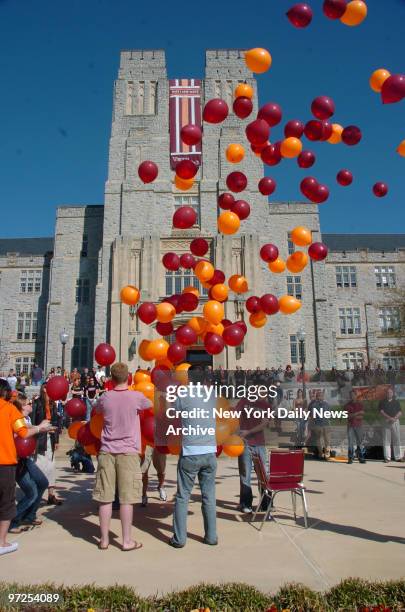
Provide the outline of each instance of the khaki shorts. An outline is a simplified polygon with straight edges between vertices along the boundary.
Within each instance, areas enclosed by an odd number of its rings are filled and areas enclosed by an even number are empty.
[[[110,503],[114,501],[117,488],[118,496],[121,504],[132,504],[137,503],[141,500],[142,488],[142,476],[140,466],[140,456],[137,454],[113,454],[101,452],[98,457],[98,466],[96,476],[96,480],[93,495],[93,500],[103,503]]]
[[[166,455],[157,451],[156,449],[149,446],[147,446],[145,450],[145,455],[141,459],[141,468],[142,474],[147,473],[152,462],[158,476],[162,476],[165,474],[166,464]]]

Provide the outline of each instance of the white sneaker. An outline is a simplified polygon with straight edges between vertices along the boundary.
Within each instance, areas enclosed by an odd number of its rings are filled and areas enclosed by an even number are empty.
[[[167,501],[167,494],[164,488],[162,487],[158,487],[159,497],[161,501]]]
[[[9,545],[4,547],[0,547],[0,556],[8,553],[15,552],[18,548],[18,543],[16,542],[14,542]]]
[[[147,495],[143,495],[142,498],[141,506],[144,507],[146,507],[148,503],[148,499]]]
[[[252,507],[242,506],[240,509],[241,512],[245,514],[249,514],[253,513],[253,511]]]

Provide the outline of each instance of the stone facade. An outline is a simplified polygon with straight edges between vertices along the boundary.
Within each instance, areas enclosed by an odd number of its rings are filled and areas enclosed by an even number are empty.
[[[298,225],[310,227],[314,239],[328,241],[328,236],[322,238],[317,205],[300,202],[270,202],[257,191],[257,184],[264,173],[260,159],[249,153],[237,167],[227,162],[224,149],[233,141],[249,146],[243,129],[251,119],[241,121],[231,114],[223,125],[204,124],[202,162],[193,188],[186,192],[175,189],[169,158],[169,88],[163,51],[122,51],[118,78],[115,83],[108,172],[104,206],[64,206],[58,208],[52,260],[37,244],[34,255],[9,255],[5,244],[0,252],[2,349],[4,356],[2,369],[15,365],[17,355],[36,356],[48,369],[61,363],[60,331],[65,329],[69,334],[66,356],[66,368],[91,364],[94,346],[103,341],[111,341],[119,358],[128,362],[132,371],[140,363],[136,349],[142,337],[154,337],[155,332],[130,315],[128,307],[120,303],[119,294],[122,285],[133,284],[140,288],[143,300],[159,301],[189,280],[166,275],[160,259],[166,251],[187,252],[191,238],[201,236],[209,240],[211,261],[227,275],[242,273],[249,279],[250,295],[272,293],[278,296],[294,291],[302,294],[302,308],[294,316],[274,315],[263,330],[250,328],[241,350],[229,348],[213,360],[214,366],[235,367],[276,366],[296,361],[296,332],[302,326],[306,332],[306,355],[308,368],[352,365],[361,355],[364,362],[382,361],[384,353],[394,350],[399,340],[381,333],[379,311],[382,296],[387,301],[387,289],[376,287],[375,266],[395,266],[396,282],[400,286],[405,279],[405,234],[383,253],[372,247],[358,250],[354,239],[349,248],[339,246],[331,235],[333,246],[327,262],[311,264],[299,275],[271,274],[259,257],[260,246],[268,241],[277,244],[283,259],[289,254],[288,232]],[[231,109],[233,92],[239,82],[246,81],[255,89],[253,117],[257,111],[257,84],[244,64],[242,52],[238,50],[209,50],[206,54],[205,78],[202,83],[202,102],[214,97],[224,97]],[[246,173],[249,183],[240,197],[251,203],[251,214],[235,237],[217,234],[217,196],[226,189],[226,174],[236,169]],[[18,307],[38,312],[38,339],[28,344],[16,339]],[[43,269],[41,295],[20,295],[16,268],[36,267]],[[189,231],[172,230],[172,215],[178,203],[191,203],[199,209],[199,223]],[[342,333],[339,307],[360,309],[361,327],[354,333]],[[149,158],[159,165],[159,176],[152,184],[143,185],[137,174],[138,164]],[[336,266],[356,267],[356,286],[337,287]],[[246,316],[243,299],[232,294],[226,305],[226,317],[232,320]],[[190,359],[206,359],[198,346],[193,348]],[[180,314],[178,323],[185,322],[188,318]]]

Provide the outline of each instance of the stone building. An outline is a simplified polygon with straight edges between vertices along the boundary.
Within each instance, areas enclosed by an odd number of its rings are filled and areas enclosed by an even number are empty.
[[[0,295],[1,357],[0,371],[13,367],[27,372],[35,358],[48,369],[61,363],[60,333],[64,328],[69,334],[66,355],[66,368],[92,364],[94,347],[101,341],[112,342],[120,359],[127,361],[131,369],[143,364],[136,354],[140,339],[155,337],[154,329],[143,325],[118,298],[121,287],[129,283],[140,287],[143,301],[156,301],[198,282],[188,271],[165,272],[160,260],[166,251],[187,252],[191,239],[199,235],[209,240],[211,260],[228,276],[241,272],[249,278],[250,295],[268,293],[294,295],[302,300],[302,308],[294,316],[274,315],[263,330],[250,329],[241,348],[228,348],[212,361],[227,368],[298,364],[297,329],[305,327],[307,368],[353,367],[363,362],[399,365],[398,310],[388,289],[405,283],[405,235],[321,235],[317,205],[301,202],[270,202],[256,190],[264,171],[260,158],[249,154],[237,168],[248,176],[248,186],[241,196],[251,204],[251,213],[235,236],[223,236],[217,232],[217,196],[226,190],[225,176],[236,167],[226,161],[225,149],[231,142],[245,142],[245,123],[231,114],[221,125],[204,124],[203,150],[183,151],[178,136],[179,125],[198,121],[204,101],[217,96],[226,100],[232,109],[233,92],[238,83],[246,81],[255,88],[253,117],[257,109],[256,82],[244,64],[241,50],[207,50],[204,81],[189,79],[167,80],[164,51],[122,51],[118,78],[115,83],[108,172],[104,205],[59,206],[54,238],[0,240]],[[277,244],[284,259],[294,249],[288,234],[297,224],[311,228],[314,240],[323,240],[331,250],[326,262],[311,264],[299,275],[271,274],[259,257],[260,246],[268,241]],[[190,191],[178,191],[173,183],[173,164],[184,156],[191,156],[200,167],[193,187]],[[197,210],[197,224],[188,231],[172,229],[173,210],[186,203]],[[144,185],[137,175],[138,164],[148,158],[159,165],[159,177],[152,183]],[[226,317],[232,320],[246,316],[243,298],[233,295],[226,304]],[[188,360],[208,364],[212,359],[199,344],[189,350]],[[180,314],[175,321],[185,322],[188,318]]]

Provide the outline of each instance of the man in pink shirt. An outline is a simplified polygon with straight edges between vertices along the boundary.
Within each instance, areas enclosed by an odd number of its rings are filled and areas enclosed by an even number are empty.
[[[141,549],[142,544],[133,540],[131,536],[133,513],[133,504],[141,500],[142,478],[140,465],[141,439],[139,412],[151,407],[152,403],[142,393],[128,390],[128,367],[122,363],[117,363],[112,366],[111,371],[112,380],[115,385],[114,389],[105,393],[99,400],[95,406],[96,412],[103,414],[104,420],[93,499],[99,502],[99,515],[101,534],[99,548],[104,550],[108,548],[110,524],[112,512],[112,505],[117,487],[120,504],[120,516],[122,528],[122,551]]]

